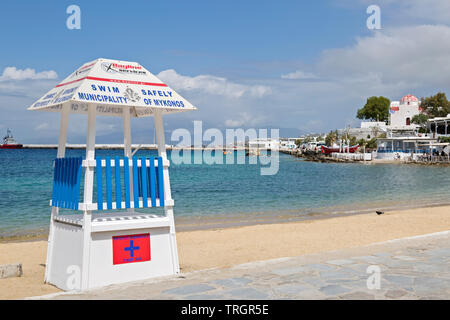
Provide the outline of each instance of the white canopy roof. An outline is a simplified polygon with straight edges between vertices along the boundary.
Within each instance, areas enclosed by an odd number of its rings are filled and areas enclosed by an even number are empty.
[[[27,110],[60,111],[64,105],[69,105],[71,113],[87,113],[88,108],[95,107],[98,114],[114,116],[122,116],[124,106],[130,107],[131,116],[138,117],[152,116],[155,110],[160,110],[164,113],[171,113],[196,110],[194,106],[138,63],[100,58],[99,59],[86,63],[74,72],[32,105]]]

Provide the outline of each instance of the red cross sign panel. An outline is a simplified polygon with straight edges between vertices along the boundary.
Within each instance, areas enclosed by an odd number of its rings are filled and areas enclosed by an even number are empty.
[[[150,233],[144,234],[130,235],[118,236],[113,236],[113,265],[119,264],[149,261],[151,260],[150,245]]]

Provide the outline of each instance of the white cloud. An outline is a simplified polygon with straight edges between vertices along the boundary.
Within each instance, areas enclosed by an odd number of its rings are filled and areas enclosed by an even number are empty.
[[[33,69],[29,68],[23,69],[18,69],[15,67],[6,67],[0,76],[0,98],[4,97],[25,98],[27,102],[22,101],[22,103],[30,104],[40,97],[52,87],[57,80],[58,76],[56,72],[52,70],[47,71],[37,72]],[[0,104],[0,109],[7,106]]]
[[[296,80],[313,79],[317,79],[317,76],[311,73],[304,72],[300,70],[295,70],[297,71],[286,74],[281,75],[281,78],[284,79]]]
[[[176,90],[189,91],[199,91],[214,95],[218,95],[225,96],[229,98],[240,98],[246,96],[257,98],[260,98],[271,93],[271,89],[269,86],[253,85],[249,85],[234,83],[229,81],[225,78],[211,75],[200,75],[193,77],[185,76],[178,74],[174,69],[170,69],[160,72],[157,76]]]
[[[48,71],[44,71],[36,73],[34,69],[29,68],[23,69],[18,69],[15,67],[7,67],[3,71],[3,73],[0,77],[0,81],[15,80],[28,80],[51,79],[56,79],[58,76],[56,72],[52,70]]]
[[[238,113],[236,118],[232,119],[227,119],[224,123],[226,127],[233,127],[256,126],[260,124],[265,120],[266,120],[264,116],[259,114],[253,113],[243,112],[239,112],[241,113]]]
[[[186,90],[186,98],[192,101],[198,107],[198,111],[188,116],[197,119],[205,119],[210,125],[232,127],[259,127],[276,126],[282,128],[297,128],[305,132],[328,132],[332,129],[343,127],[354,119],[357,109],[363,106],[368,96],[383,95],[393,100],[410,93],[420,97],[433,94],[440,90],[447,91],[450,78],[450,27],[442,25],[420,25],[418,26],[387,28],[371,33],[367,36],[356,38],[353,45],[341,48],[334,48],[323,51],[316,63],[308,66],[308,72],[298,69],[298,65],[292,67],[293,72],[284,74],[277,79],[271,78],[261,79],[251,82],[239,81],[245,85],[229,82],[227,79],[211,76],[184,77],[171,70],[164,71],[158,75],[175,88]],[[269,87],[273,93],[269,95],[251,95],[250,88]],[[243,90],[238,94],[232,94],[236,85]],[[223,95],[224,99],[217,99],[217,94]],[[286,81],[299,79],[303,81]]]
[[[320,73],[336,79],[341,78],[352,79],[365,78],[371,75],[386,85],[408,84],[413,88],[428,85],[442,86],[450,82],[450,32],[450,27],[441,25],[437,26],[423,25],[424,26],[403,27],[388,29],[376,32],[373,36],[358,38],[355,45],[347,48],[331,49],[324,52],[317,67]]]
[[[244,121],[242,120],[235,120],[229,119],[225,121],[225,126],[230,127],[240,127],[244,125]]]

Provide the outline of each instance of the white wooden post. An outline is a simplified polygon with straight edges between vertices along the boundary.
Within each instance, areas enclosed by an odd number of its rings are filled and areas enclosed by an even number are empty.
[[[173,270],[175,274],[180,272],[178,256],[176,237],[175,227],[174,220],[173,207],[171,206],[165,205],[164,209],[165,213],[168,218],[170,222],[170,241],[173,265]],[[166,153],[165,140],[163,120],[161,111],[156,111],[154,116],[154,120],[157,139],[158,149],[158,155],[163,158],[163,163],[168,161]],[[164,166],[163,172],[164,182],[164,200],[172,200],[171,194],[170,181],[168,167]]]
[[[69,105],[64,105],[61,112],[60,129],[59,138],[58,143],[57,158],[61,158],[65,156],[66,144],[67,138],[67,134],[68,122],[70,107]]]
[[[84,290],[88,288],[89,281],[88,277],[89,273],[89,264],[90,250],[91,234],[92,212],[89,210],[84,210],[83,219],[83,246],[81,275],[82,273],[81,289]],[[95,145],[96,123],[96,111],[95,106],[90,106],[88,109],[88,126],[87,131],[86,154],[86,159],[88,163],[95,158]],[[84,196],[84,203],[88,205],[92,204],[93,190],[93,185],[94,167],[88,166],[87,165],[85,173]]]
[[[67,138],[67,133],[69,113],[70,112],[69,105],[64,105],[61,110],[60,127],[57,154],[57,158],[63,158],[65,155],[66,144]],[[44,281],[46,282],[49,280],[49,276],[51,267],[51,261],[53,253],[54,235],[54,219],[59,213],[59,208],[52,205],[51,212],[51,218],[49,230],[48,245],[47,255],[46,260],[46,265]]]
[[[124,139],[124,156],[129,158],[129,160],[132,156],[131,145],[131,135],[130,114],[130,108],[128,107],[124,107],[123,110],[123,117]],[[129,170],[129,174],[130,182],[129,180],[130,192],[130,199],[133,199],[133,174],[132,167],[130,167]],[[129,210],[130,212],[134,212],[134,208],[130,208]]]

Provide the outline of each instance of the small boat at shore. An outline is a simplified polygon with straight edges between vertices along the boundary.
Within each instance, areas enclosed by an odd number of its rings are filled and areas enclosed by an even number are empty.
[[[329,147],[322,145],[321,148],[321,153],[327,154],[336,153],[354,153],[358,149],[359,145],[350,146],[334,147]]]
[[[20,149],[24,146],[23,145],[16,142],[13,137],[11,133],[10,129],[7,129],[7,133],[3,140],[3,144],[1,146],[0,144],[0,149]]]

